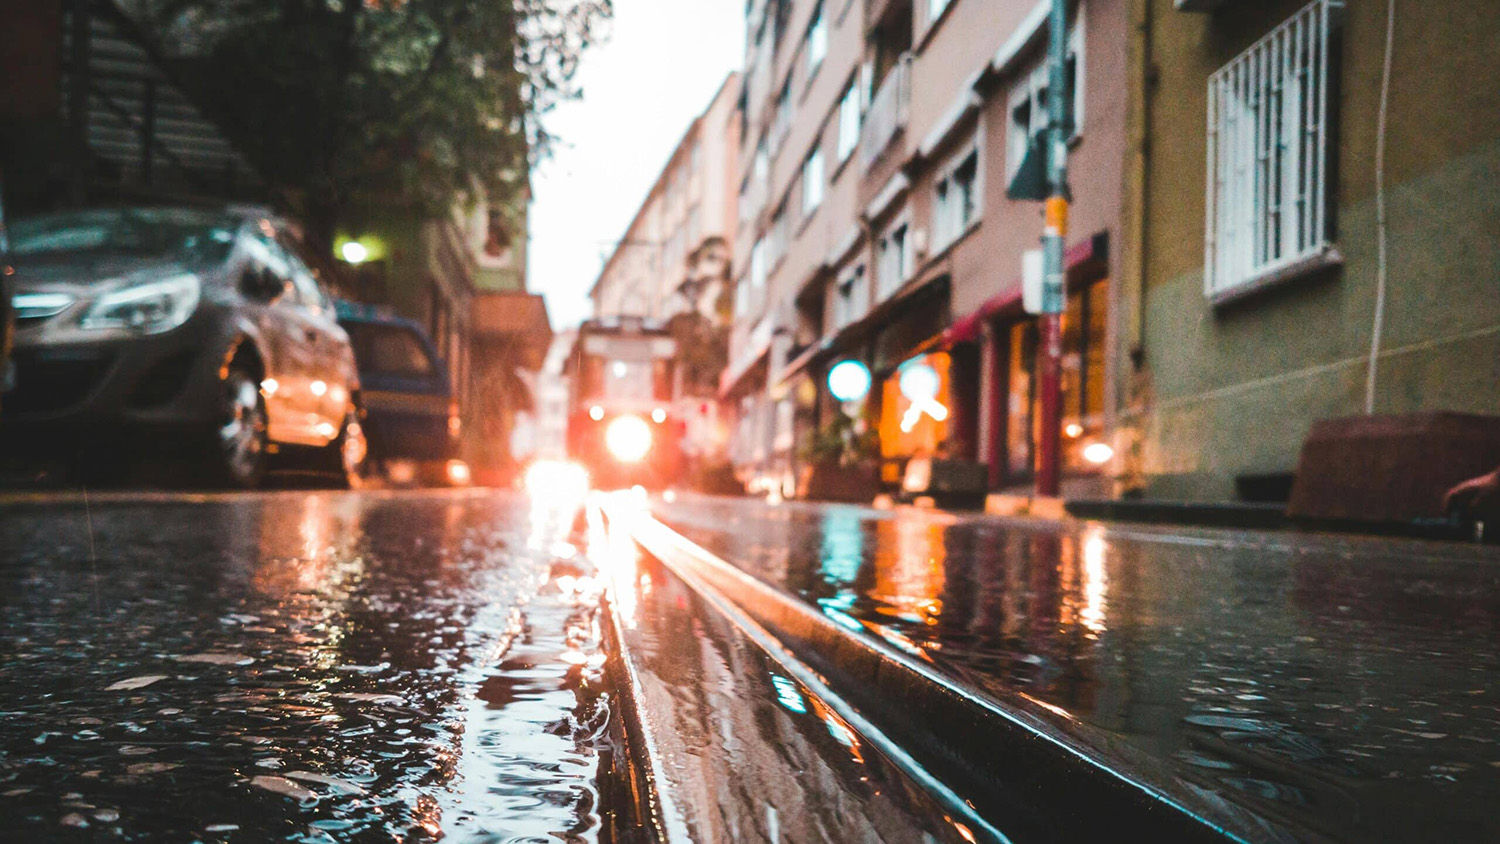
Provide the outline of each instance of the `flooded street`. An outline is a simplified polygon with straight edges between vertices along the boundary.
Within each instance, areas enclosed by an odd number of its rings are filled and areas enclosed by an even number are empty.
[[[609,708],[597,624],[598,593],[568,537],[571,518],[537,519],[522,497],[485,492],[394,495],[290,493],[268,495],[7,503],[0,521],[0,654],[0,808],[6,840],[592,841],[601,834],[601,806],[595,783]]]
[[[1495,840],[1500,828],[1491,806],[1500,781],[1500,562],[1491,548],[1292,534],[1154,530],[1130,525],[1003,520],[916,511],[684,498],[655,508],[662,520],[716,555],[820,609],[825,617],[1014,708],[1037,714],[1100,752],[1155,774],[1172,789],[1221,806],[1224,814],[1259,817],[1340,841]]]

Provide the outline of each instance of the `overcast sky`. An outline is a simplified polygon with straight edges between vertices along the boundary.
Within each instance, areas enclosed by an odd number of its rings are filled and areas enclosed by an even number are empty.
[[[623,233],[656,176],[691,121],[706,108],[728,73],[738,68],[743,56],[744,0],[616,0],[610,39],[585,55],[579,73],[583,99],[564,104],[547,117],[544,124],[560,139],[554,154],[533,173],[534,198],[530,220],[529,282],[531,290],[545,294],[553,326],[571,327],[590,314],[587,295],[611,246]]]

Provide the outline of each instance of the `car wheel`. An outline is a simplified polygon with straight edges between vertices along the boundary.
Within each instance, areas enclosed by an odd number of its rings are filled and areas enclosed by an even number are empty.
[[[267,415],[258,380],[249,372],[239,367],[230,370],[222,385],[222,401],[215,430],[213,468],[216,480],[227,486],[243,489],[252,489],[258,486],[265,472],[267,455]]]

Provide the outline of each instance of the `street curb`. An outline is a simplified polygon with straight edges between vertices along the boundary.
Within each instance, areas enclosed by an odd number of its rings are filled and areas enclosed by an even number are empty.
[[[635,540],[714,605],[738,611],[797,660],[803,661],[855,708],[860,719],[878,727],[901,752],[990,823],[1046,840],[1075,840],[1116,837],[1121,829],[1131,829],[1145,840],[1198,841],[1240,841],[1282,837],[1285,829],[1184,788],[1182,797],[1167,795],[1122,761],[1105,758],[1098,747],[1017,706],[1004,704],[962,686],[913,658],[878,643],[851,634],[808,605],[782,593],[702,549],[653,518],[642,516],[636,523]]]
[[[831,688],[822,676],[800,660],[768,631],[746,615],[740,607],[712,587],[702,582],[693,571],[677,567],[653,553],[669,571],[751,642],[784,672],[830,708],[852,729],[867,746],[880,754],[944,808],[946,820],[954,824],[966,840],[1008,844],[1009,839],[977,812],[972,803],[966,801],[936,778]],[[651,766],[662,754],[648,746],[646,763]],[[622,655],[629,652],[624,646],[623,631],[616,629]],[[631,533],[630,538],[651,553],[639,534]],[[631,724],[644,726],[645,722],[637,712]],[[638,697],[637,686],[631,685],[632,695]],[[629,659],[626,655],[621,663],[629,664]],[[638,704],[632,700],[630,708],[635,709]],[[669,795],[660,794],[665,801]]]
[[[615,583],[607,578],[607,588],[601,604],[604,622],[601,626],[607,649],[606,668],[617,691],[627,763],[624,775],[629,787],[633,813],[651,842],[692,844],[692,838],[682,821],[669,793],[659,787],[658,762],[662,757],[651,725],[640,712],[641,689],[638,670],[628,648],[619,617],[615,610]],[[604,530],[597,505],[589,504],[587,514],[590,533]]]

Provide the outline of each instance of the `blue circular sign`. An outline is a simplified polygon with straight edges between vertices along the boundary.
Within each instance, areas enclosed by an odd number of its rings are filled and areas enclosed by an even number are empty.
[[[853,402],[864,398],[868,394],[871,384],[871,376],[869,370],[863,363],[856,360],[845,360],[831,368],[827,377],[828,387],[834,398],[842,402]]]

